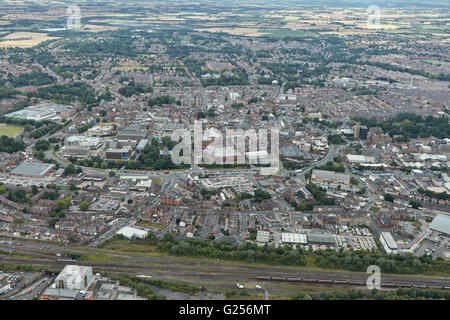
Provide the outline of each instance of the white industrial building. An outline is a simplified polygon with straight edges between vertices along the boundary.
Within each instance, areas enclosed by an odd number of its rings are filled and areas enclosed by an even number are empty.
[[[127,226],[122,228],[116,233],[122,235],[127,238],[131,239],[132,238],[141,238],[141,239],[147,236],[148,232],[148,231],[132,227]]]
[[[93,280],[92,267],[79,266],[75,265],[67,265],[60,273],[55,280],[55,284],[56,288],[61,289],[86,290],[89,286]]]
[[[349,163],[360,163],[358,164],[367,163],[373,163],[375,160],[375,158],[370,156],[348,154],[348,155],[345,156]]]
[[[284,243],[307,244],[307,236],[306,234],[294,233],[282,233],[281,236],[281,242]]]
[[[381,232],[380,237],[380,241],[386,253],[393,254],[397,254],[398,252],[398,247],[391,233],[389,232]]]

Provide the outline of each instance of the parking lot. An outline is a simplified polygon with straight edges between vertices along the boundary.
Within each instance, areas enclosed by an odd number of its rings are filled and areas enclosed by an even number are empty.
[[[23,187],[30,187],[34,185],[38,186],[39,187],[43,187],[52,182],[49,180],[43,180],[46,178],[40,178],[39,180],[35,179],[25,179],[13,177],[6,178],[4,177],[0,177],[0,182],[6,185],[15,185],[13,186],[19,185]]]
[[[430,241],[429,238],[423,241],[418,249],[414,253],[415,256],[430,255],[436,258],[440,257],[444,259],[450,259],[450,239],[445,237],[439,236],[430,236],[436,241]]]
[[[114,199],[101,198],[96,201],[90,205],[90,210],[101,211],[109,212],[114,211],[118,208],[119,204],[119,201]]]

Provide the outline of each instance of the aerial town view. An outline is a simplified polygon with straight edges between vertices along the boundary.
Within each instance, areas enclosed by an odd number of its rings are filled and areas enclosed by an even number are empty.
[[[225,300],[229,307],[217,311],[222,314],[268,315],[272,301],[278,300],[363,300],[450,300],[450,14],[448,1],[282,0],[224,1],[212,0],[131,0],[55,1],[0,0],[0,300],[184,300],[176,313],[212,317],[209,309],[190,310],[186,300]]]

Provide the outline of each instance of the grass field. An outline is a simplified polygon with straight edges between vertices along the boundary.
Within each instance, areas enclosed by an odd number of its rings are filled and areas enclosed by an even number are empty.
[[[17,126],[5,125],[0,125],[0,136],[4,136],[5,135],[12,138],[13,137],[17,136],[16,135],[21,133],[21,128]]]
[[[160,178],[152,178],[152,184],[156,185],[160,185],[162,181],[162,179]]]

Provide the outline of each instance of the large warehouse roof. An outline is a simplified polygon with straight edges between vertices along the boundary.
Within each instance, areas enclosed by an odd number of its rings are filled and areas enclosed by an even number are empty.
[[[307,244],[307,238],[306,234],[294,233],[282,233],[282,242],[285,243],[292,243]]]
[[[330,234],[324,234],[312,233],[308,233],[307,237],[308,243],[313,244],[336,245],[336,238],[334,235]]]
[[[129,227],[127,226],[122,228],[116,233],[119,234],[120,234],[130,239],[134,237],[139,238],[145,238],[143,237],[147,236],[148,232],[144,230],[132,227]]]
[[[25,161],[11,171],[11,174],[26,176],[32,176],[39,177],[44,175],[54,167],[54,164],[50,164],[30,161]]]
[[[450,217],[449,215],[441,214],[437,214],[436,216],[430,225],[430,228],[439,232],[445,233],[450,235]]]

